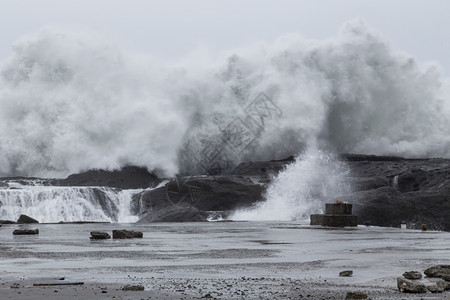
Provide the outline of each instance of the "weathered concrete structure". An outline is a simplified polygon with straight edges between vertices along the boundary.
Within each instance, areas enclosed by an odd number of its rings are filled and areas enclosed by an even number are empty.
[[[346,227],[350,226],[355,227],[358,223],[358,217],[353,215],[352,214],[352,204],[344,203],[338,203],[334,204],[326,204],[325,210],[325,214],[312,214],[310,217],[310,225],[318,225],[332,227]]]

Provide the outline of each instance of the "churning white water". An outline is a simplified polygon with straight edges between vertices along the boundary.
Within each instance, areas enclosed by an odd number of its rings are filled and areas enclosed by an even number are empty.
[[[324,40],[309,40],[294,34],[285,35],[270,43],[262,43],[226,52],[214,61],[192,55],[176,65],[153,60],[150,55],[138,55],[122,50],[120,46],[112,44],[96,33],[46,28],[35,34],[23,37],[14,44],[12,56],[0,63],[0,175],[62,176],[92,168],[111,169],[126,165],[139,165],[171,176],[179,171],[194,173],[225,162],[220,168],[230,167],[243,160],[261,160],[279,158],[300,152],[309,147],[311,140],[324,142],[340,152],[450,157],[450,116],[448,79],[442,77],[437,66],[418,63],[411,55],[394,51],[380,34],[360,20],[347,22],[335,37]],[[257,98],[261,93],[265,95],[262,100]]]
[[[25,214],[31,216],[41,222],[50,222],[93,221],[118,222],[127,223],[137,221],[137,217],[130,214],[130,205],[133,194],[142,190],[125,190],[121,191],[114,189],[102,187],[64,187],[29,185],[21,185],[17,183],[13,183],[8,188],[0,189],[0,215],[1,219],[12,220],[17,220],[20,214]]]
[[[351,188],[346,177],[349,175],[350,171],[348,167],[344,162],[340,161],[332,154],[319,150],[311,149],[300,156],[273,180],[266,193],[264,202],[259,203],[252,208],[235,212],[230,218],[234,220],[285,220],[285,221],[309,219],[310,213],[318,213],[322,211],[326,201],[349,193]]]

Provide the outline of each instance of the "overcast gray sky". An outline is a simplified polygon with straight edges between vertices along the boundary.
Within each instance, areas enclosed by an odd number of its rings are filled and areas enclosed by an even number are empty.
[[[158,1],[126,0],[2,0],[0,10],[0,61],[11,55],[11,44],[22,35],[31,33],[46,25],[66,25],[91,28],[104,33],[125,47],[141,52],[148,52],[155,56],[170,60],[182,57],[188,52],[199,47],[206,47],[214,53],[241,46],[257,40],[271,41],[285,33],[296,32],[308,38],[321,39],[335,35],[345,21],[360,17],[383,33],[385,37],[395,49],[407,52],[413,55],[420,61],[438,61],[442,65],[445,76],[450,75],[450,1],[446,0],[333,0],[287,1],[247,0],[226,0],[221,1],[205,0],[162,0]]]

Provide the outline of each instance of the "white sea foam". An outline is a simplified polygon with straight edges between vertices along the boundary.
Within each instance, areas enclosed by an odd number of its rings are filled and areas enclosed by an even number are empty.
[[[103,187],[62,187],[31,185],[23,186],[19,184],[10,184],[10,188],[0,189],[0,218],[7,220],[17,220],[20,214],[26,214],[42,222],[100,221],[128,223],[137,221],[137,216],[133,216],[130,211],[130,205],[133,194],[143,190],[125,190],[121,191]]]
[[[306,39],[294,34],[284,36],[271,43],[262,43],[227,52],[218,60],[208,61],[194,55],[175,66],[155,61],[148,57],[127,52],[105,40],[96,33],[47,28],[34,35],[21,38],[14,46],[13,56],[0,63],[0,175],[62,176],[92,168],[114,169],[124,165],[139,165],[171,176],[180,170],[193,173],[218,157],[232,165],[246,159],[257,160],[279,158],[300,152],[314,144],[337,151],[412,156],[450,156],[449,86],[447,78],[442,78],[436,66],[420,64],[411,56],[393,50],[379,33],[359,19],[346,23],[336,37],[320,41]],[[264,118],[264,124],[254,124],[262,119],[254,116],[250,118],[246,109],[262,91],[280,111]],[[237,125],[234,140],[225,135],[230,124]]]
[[[271,220],[283,220],[287,221],[296,220],[304,220],[309,219],[310,214],[322,212],[325,202],[329,199],[338,197],[347,194],[351,191],[351,187],[347,178],[350,172],[348,166],[343,162],[338,160],[333,154],[314,149],[310,149],[300,156],[274,179],[265,194],[265,201],[257,204],[252,208],[237,211],[229,218],[235,220],[256,220],[260,221]]]

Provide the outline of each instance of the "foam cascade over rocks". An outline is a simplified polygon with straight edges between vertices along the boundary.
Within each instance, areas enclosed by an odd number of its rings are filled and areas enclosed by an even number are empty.
[[[6,220],[17,220],[18,216],[22,214],[29,215],[43,223],[82,221],[127,222],[134,222],[138,218],[130,214],[130,204],[133,194],[142,190],[119,190],[106,187],[66,187],[44,186],[35,185],[31,186],[23,186],[14,182],[10,187],[4,188],[0,188],[0,218]]]
[[[323,151],[310,149],[289,165],[273,179],[266,192],[265,197],[266,201],[258,203],[252,208],[238,211],[231,216],[232,219],[241,220],[304,220],[309,219],[311,213],[318,213],[322,211],[324,204],[328,199],[332,199],[340,195],[345,195],[351,192],[351,188],[347,177],[350,173],[350,169],[344,162],[339,160],[333,155]]]
[[[241,161],[278,159],[303,151],[315,142],[338,152],[380,154],[407,156],[450,156],[448,80],[441,77],[436,67],[420,65],[409,55],[393,51],[383,38],[361,20],[353,20],[344,25],[336,37],[321,41],[308,40],[294,34],[285,35],[275,41],[230,51],[214,61],[191,57],[176,65],[158,62],[147,56],[127,52],[105,40],[99,34],[46,28],[36,34],[24,37],[14,43],[12,56],[0,63],[0,175],[60,177],[90,169],[114,169],[129,165],[143,166],[168,177],[180,171],[187,173],[203,173],[212,168],[232,168]],[[258,100],[261,93],[266,96]]]

